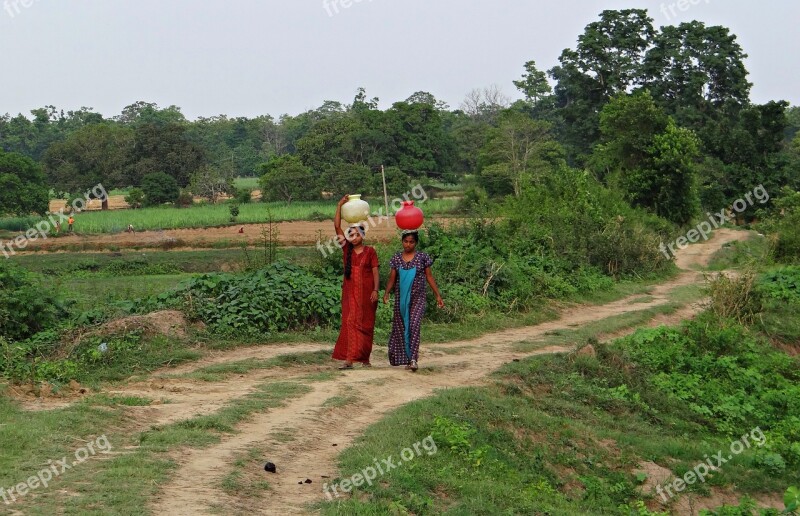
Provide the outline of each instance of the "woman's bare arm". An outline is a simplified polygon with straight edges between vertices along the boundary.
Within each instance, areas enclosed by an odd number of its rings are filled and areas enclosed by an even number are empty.
[[[346,239],[343,231],[341,228],[341,210],[342,206],[346,203],[348,199],[348,195],[345,195],[338,203],[334,218],[335,231],[339,242],[339,247],[343,248],[346,242]]]
[[[389,277],[387,283],[385,293],[383,299],[384,304],[388,303],[389,296],[394,287],[396,281],[397,273],[396,269],[391,269]]]
[[[431,268],[429,267],[425,269],[425,273],[427,281],[433,290],[436,297],[438,307],[443,309],[444,303],[435,280],[432,274]]]

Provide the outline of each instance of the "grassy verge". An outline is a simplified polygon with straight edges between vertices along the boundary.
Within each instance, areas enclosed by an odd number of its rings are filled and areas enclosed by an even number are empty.
[[[712,430],[687,410],[685,404],[653,387],[635,365],[622,362],[623,348],[600,346],[597,357],[568,355],[541,356],[508,364],[495,374],[496,383],[490,387],[450,389],[431,398],[405,406],[368,429],[356,445],[340,455],[341,478],[331,480],[336,485],[371,466],[376,458],[391,458],[402,465],[385,474],[370,485],[362,484],[351,493],[320,505],[323,514],[643,514],[670,510],[644,486],[655,481],[638,468],[645,462],[654,463],[680,477],[720,449],[726,452],[740,433],[729,435]],[[775,475],[754,445],[724,465],[704,482],[693,483],[682,496],[701,497],[722,489],[743,496],[778,494],[800,481],[800,472],[794,470]],[[430,436],[437,445],[436,452],[401,455],[401,451]]]
[[[96,460],[89,460],[65,474],[47,488],[42,488],[17,501],[12,508],[28,514],[146,514],[144,509],[175,468],[174,452],[191,448],[201,448],[218,442],[226,434],[233,432],[235,425],[249,418],[252,414],[281,406],[288,400],[305,394],[311,388],[295,383],[271,383],[259,386],[254,392],[234,401],[216,413],[157,427],[132,436],[125,428],[127,416],[123,406],[130,404],[125,399],[121,405],[109,403],[109,399],[94,398],[65,409],[29,414],[7,400],[0,397],[0,441],[9,444],[0,458],[0,486],[12,486],[39,471],[48,459],[57,459],[70,454],[87,439],[105,433],[112,446],[112,454]]]
[[[249,359],[212,365],[197,370],[187,374],[170,376],[171,377],[190,378],[210,382],[221,381],[232,375],[239,374],[245,374],[254,370],[311,366],[329,364],[331,360],[331,354],[329,350],[322,351],[280,355],[270,359]]]
[[[725,245],[712,256],[707,269],[713,271],[718,271],[732,269],[738,269],[754,265],[759,267],[763,264],[769,262],[769,244],[766,238],[757,234],[753,233],[748,239],[741,241],[733,241]]]

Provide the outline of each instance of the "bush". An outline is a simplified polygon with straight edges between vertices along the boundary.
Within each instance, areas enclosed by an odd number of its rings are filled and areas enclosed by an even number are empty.
[[[252,190],[245,188],[240,188],[235,191],[234,197],[235,201],[239,204],[246,204],[251,202],[252,198]]]
[[[136,209],[141,208],[144,202],[145,196],[143,190],[139,188],[132,188],[129,192],[124,198],[124,200],[131,208]]]
[[[799,436],[800,426],[787,427],[787,422],[800,417],[800,384],[800,361],[772,348],[744,327],[719,320],[713,314],[707,313],[696,320],[685,323],[681,328],[661,328],[640,330],[618,342],[625,354],[624,362],[634,364],[647,378],[646,383],[684,404],[697,421],[708,427],[725,434],[738,432],[743,428],[760,427],[763,431],[778,430],[789,437],[787,445],[779,450],[784,453]]]
[[[195,277],[180,288],[141,302],[137,307],[142,312],[167,307],[180,307],[192,318],[202,320],[215,332],[220,333],[256,336],[268,333],[331,324],[338,321],[340,312],[341,285],[338,281],[322,279],[299,267],[280,261],[258,270],[239,275],[225,274],[206,274]]]
[[[180,207],[184,208],[192,206],[194,200],[192,195],[190,191],[185,189],[181,189],[176,200],[176,205]]]
[[[155,172],[144,175],[141,182],[141,188],[144,194],[144,201],[147,206],[155,206],[167,203],[174,203],[177,199],[180,192],[177,181],[171,176],[162,172]]]
[[[54,293],[52,289],[43,285],[40,278],[9,263],[0,262],[0,337],[4,337],[9,340],[22,340],[40,331],[54,326],[58,321],[58,317],[63,311],[63,305]]]
[[[736,277],[730,277],[722,273],[709,281],[708,288],[710,299],[710,311],[719,318],[733,320],[740,324],[748,325],[754,322],[762,307],[760,294],[754,289],[755,279],[755,273],[751,271],[745,271]]]

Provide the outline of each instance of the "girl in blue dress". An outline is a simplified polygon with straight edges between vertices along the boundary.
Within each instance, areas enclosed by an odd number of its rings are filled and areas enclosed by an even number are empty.
[[[444,308],[443,300],[431,271],[433,261],[428,254],[416,250],[419,238],[417,231],[404,231],[402,237],[403,251],[395,254],[390,261],[391,270],[383,300],[384,303],[388,303],[390,292],[395,291],[394,313],[389,345],[389,358],[391,366],[404,365],[413,372],[418,369],[418,360],[421,322],[426,306],[426,282],[430,285],[436,297],[438,308]]]

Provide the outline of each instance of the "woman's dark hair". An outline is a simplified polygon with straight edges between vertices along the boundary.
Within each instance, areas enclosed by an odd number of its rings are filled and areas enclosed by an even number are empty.
[[[344,271],[344,275],[348,280],[351,276],[352,266],[352,256],[354,248],[352,242],[348,241],[347,244],[346,257]],[[356,226],[363,239],[365,230],[363,226]]]
[[[408,236],[412,236],[414,239],[415,243],[419,243],[419,233],[416,231],[411,231],[413,232],[409,232],[402,234],[401,242],[403,240]]]
[[[352,265],[352,257],[354,246],[351,242],[347,243],[346,257],[344,269],[344,277],[348,279],[351,277]]]

